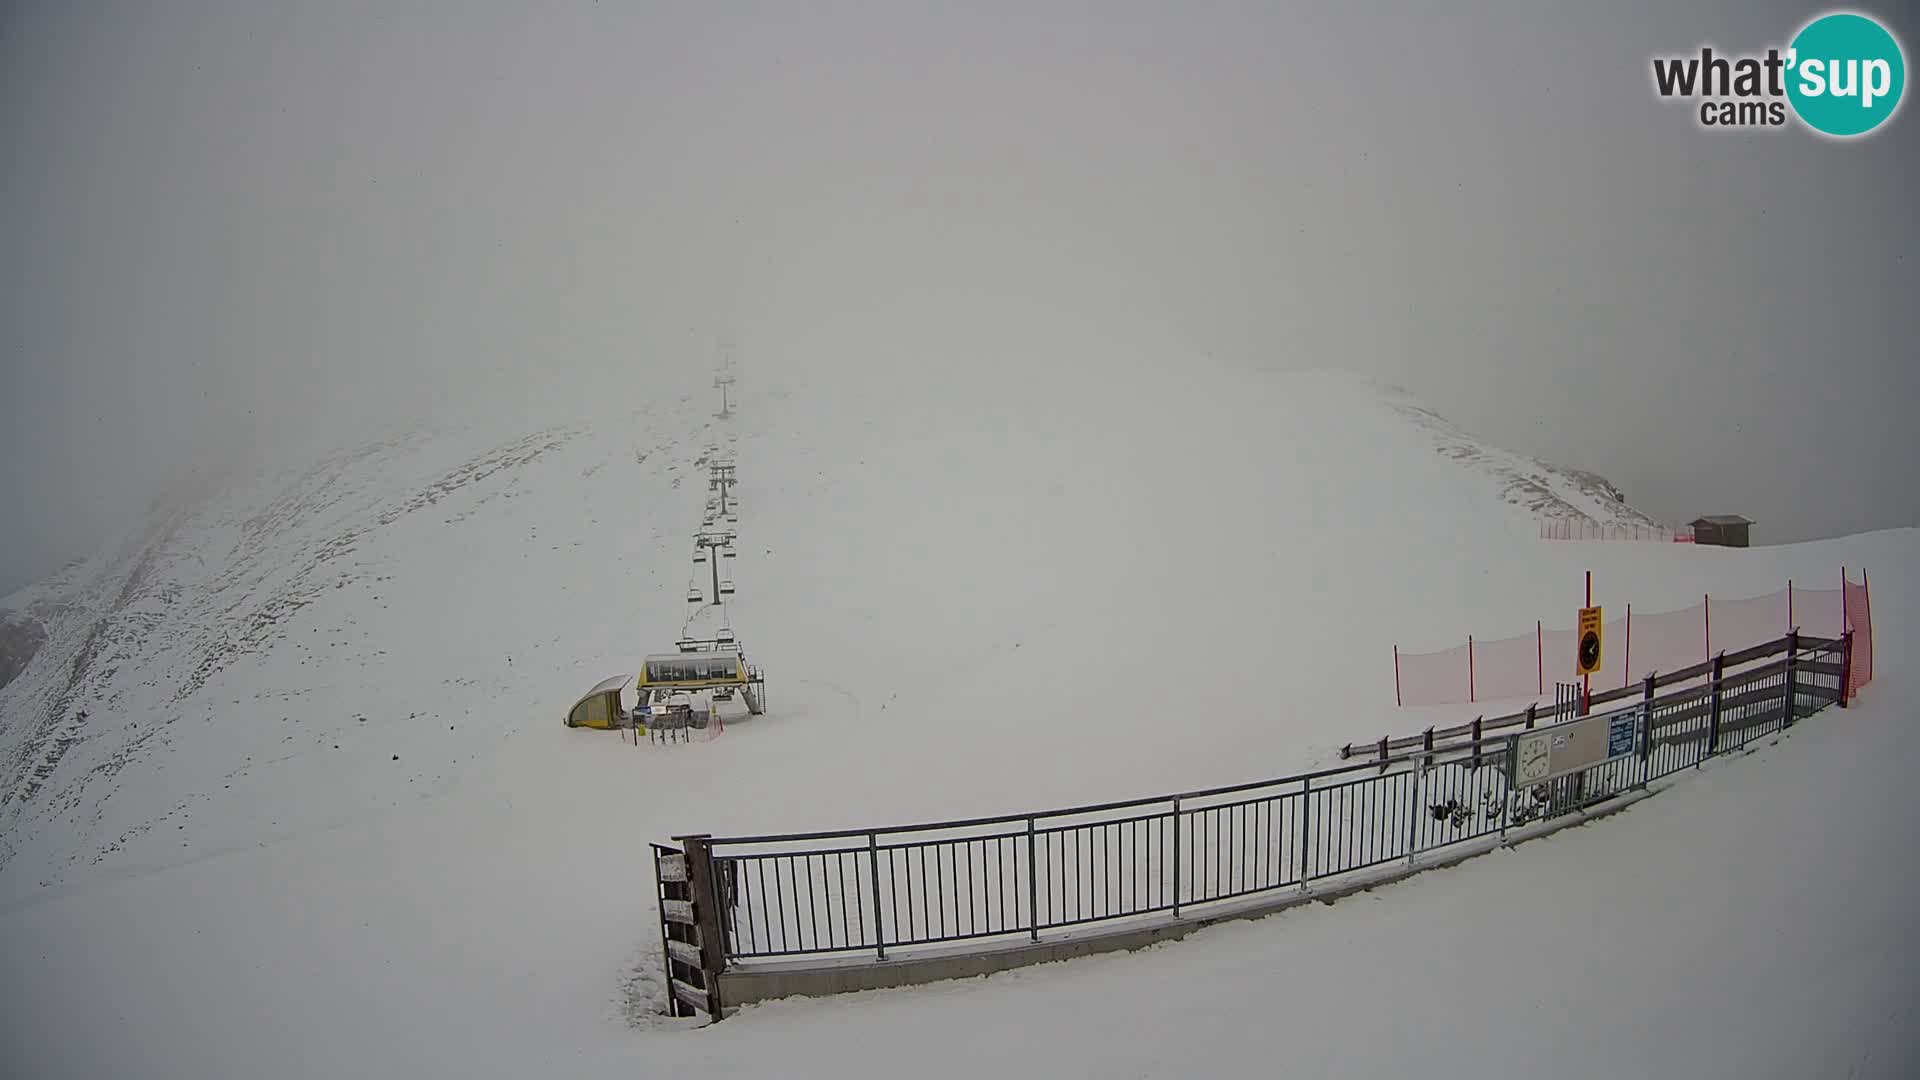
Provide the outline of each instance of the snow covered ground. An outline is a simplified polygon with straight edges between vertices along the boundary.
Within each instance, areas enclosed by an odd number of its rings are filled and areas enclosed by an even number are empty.
[[[1591,480],[1494,450],[1421,419],[1401,396],[1336,372],[1266,375],[1200,364],[1176,374],[999,361],[966,365],[798,360],[742,367],[736,418],[716,422],[702,372],[643,396],[528,403],[235,485],[197,505],[162,512],[125,547],[1,606],[35,608],[50,630],[41,656],[0,694],[0,746],[12,786],[0,811],[0,968],[7,971],[3,1053],[9,1075],[283,1076],[745,1073],[1177,1075],[1193,1071],[1490,1075],[1902,1075],[1911,1000],[1913,850],[1895,830],[1915,809],[1902,648],[1920,614],[1915,530],[1748,551],[1537,541],[1540,493],[1600,510]],[[758,1007],[707,1031],[656,1021],[658,940],[645,843],[679,832],[823,828],[1038,808],[1264,777],[1327,761],[1339,744],[1462,717],[1394,710],[1389,650],[1518,631],[1556,603],[1571,617],[1588,567],[1602,602],[1672,606],[1837,577],[1841,564],[1872,568],[1881,672],[1866,700],[1614,818],[1328,908],[1299,911],[1147,951],[921,990]],[[770,713],[691,747],[637,747],[559,723],[575,696],[678,636],[704,488],[703,449],[733,439],[742,548],[727,616],[769,678]]]

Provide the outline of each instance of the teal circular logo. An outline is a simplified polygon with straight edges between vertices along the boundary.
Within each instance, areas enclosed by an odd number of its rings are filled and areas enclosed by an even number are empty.
[[[1850,137],[1868,133],[1886,121],[1898,108],[1904,87],[1904,59],[1897,40],[1875,20],[1855,13],[1834,13],[1817,18],[1800,30],[1791,43],[1787,95],[1795,112],[1810,127],[1829,136]]]

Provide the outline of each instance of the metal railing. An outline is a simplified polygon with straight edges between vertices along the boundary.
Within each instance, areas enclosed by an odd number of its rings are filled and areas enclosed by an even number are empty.
[[[1493,717],[1483,717],[1446,728],[1432,728],[1406,737],[1383,737],[1375,742],[1346,744],[1339,752],[1342,759],[1374,757],[1383,760],[1403,751],[1420,750],[1425,752],[1473,743],[1505,731],[1529,729],[1553,719],[1547,707],[1536,701],[1515,712]],[[1790,634],[1733,652],[1725,652],[1700,663],[1670,671],[1652,673],[1639,683],[1602,690],[1591,694],[1590,706],[1596,708],[1645,695],[1648,679],[1655,689],[1683,686],[1714,677],[1713,673],[1760,663],[1785,654],[1794,641],[1806,649],[1841,640]]]
[[[1427,740],[1415,752],[1278,779],[1051,811],[868,829],[688,839],[688,859],[708,858],[724,965],[747,959],[867,952],[882,960],[894,949],[1023,935],[1037,942],[1048,931],[1088,924],[1161,917],[1367,870],[1592,806],[1783,728],[1832,702],[1842,702],[1848,640],[1787,637],[1777,659],[1730,674],[1716,661],[1703,683],[1658,697],[1652,676],[1640,686],[1634,752],[1530,789],[1512,790],[1506,765],[1513,734],[1444,747]]]

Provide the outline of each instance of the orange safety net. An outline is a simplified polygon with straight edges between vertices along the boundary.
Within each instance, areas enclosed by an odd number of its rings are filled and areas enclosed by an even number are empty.
[[[1865,576],[1858,585],[1844,578],[1844,589],[1808,589],[1794,585],[1762,596],[1722,601],[1704,595],[1701,603],[1671,612],[1640,612],[1629,607],[1605,624],[1601,667],[1592,680],[1596,688],[1622,687],[1651,673],[1678,670],[1710,660],[1716,653],[1731,652],[1775,640],[1797,626],[1803,634],[1833,639],[1848,629],[1855,631],[1849,695],[1872,678],[1871,615]],[[1460,704],[1542,697],[1556,683],[1576,680],[1576,632],[1571,629],[1546,629],[1538,623],[1531,633],[1498,639],[1470,638],[1468,644],[1426,654],[1395,650],[1396,701],[1405,706]]]

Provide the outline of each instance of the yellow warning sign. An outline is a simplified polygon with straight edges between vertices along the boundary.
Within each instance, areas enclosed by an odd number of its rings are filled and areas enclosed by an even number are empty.
[[[1601,606],[1580,608],[1578,619],[1576,673],[1582,675],[1590,675],[1600,670],[1603,653],[1603,615]]]

